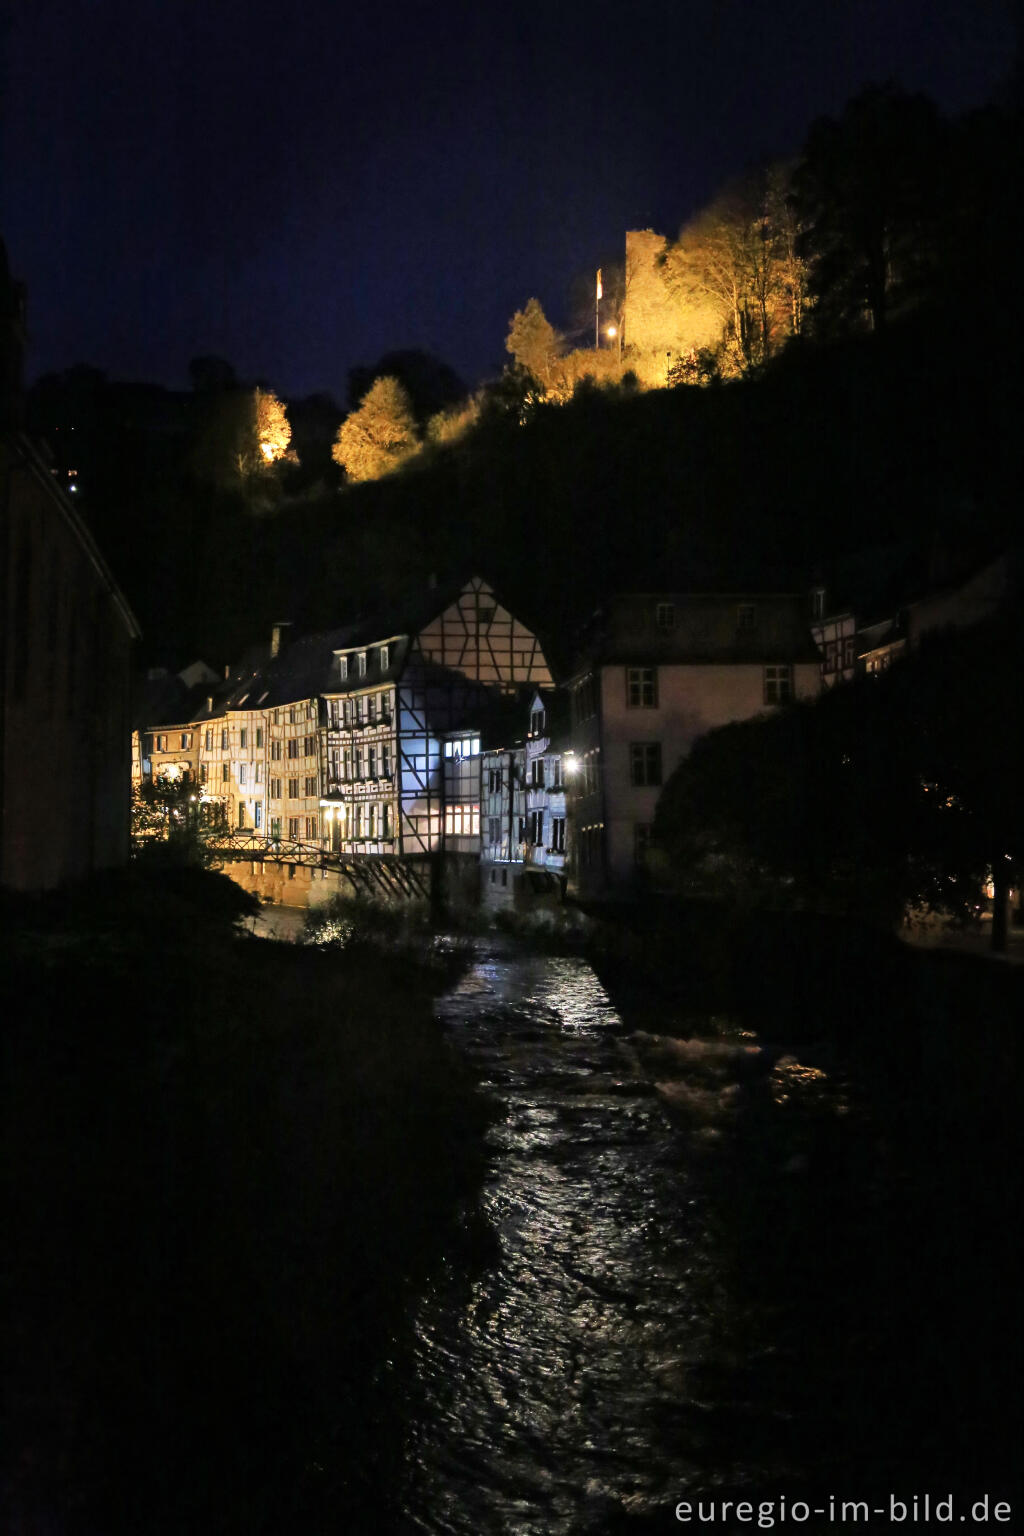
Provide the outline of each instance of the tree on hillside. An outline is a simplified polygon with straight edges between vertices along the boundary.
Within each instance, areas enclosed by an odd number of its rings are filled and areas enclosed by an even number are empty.
[[[350,480],[359,481],[377,479],[392,472],[408,461],[418,451],[419,441],[414,414],[408,393],[396,378],[386,377],[376,380],[357,409],[351,413],[341,425],[332,452],[333,460],[344,468]]]
[[[466,386],[453,369],[431,353],[420,349],[405,349],[387,353],[371,366],[359,365],[349,370],[349,408],[351,412],[358,408],[375,382],[384,377],[396,379],[406,391],[418,426],[421,430],[431,417],[458,406],[468,396]]]
[[[767,360],[784,336],[799,331],[802,318],[803,280],[802,263],[796,251],[794,216],[787,199],[788,182],[784,166],[765,166],[732,183],[711,204],[682,230],[678,242],[665,253],[666,278],[682,305],[712,305],[719,317],[728,372],[736,372]]]
[[[549,383],[552,369],[560,355],[561,339],[546,317],[538,299],[530,298],[524,308],[513,315],[505,345],[517,365],[546,387]]]
[[[258,496],[267,489],[267,478],[274,465],[288,457],[291,432],[284,404],[271,392],[258,388],[227,390],[202,394],[203,408],[192,458],[193,468],[199,479],[222,490]]]
[[[839,120],[824,118],[813,124],[793,178],[793,203],[803,231],[799,248],[809,267],[809,288],[816,301],[815,327],[827,333],[866,326],[880,331],[895,311],[907,305],[928,288],[936,262],[936,232],[942,212],[948,134],[936,108],[927,98],[886,85],[872,86],[848,104]]]

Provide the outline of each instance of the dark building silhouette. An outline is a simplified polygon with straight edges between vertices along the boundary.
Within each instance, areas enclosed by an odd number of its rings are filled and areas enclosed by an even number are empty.
[[[24,432],[22,366],[26,337],[24,287],[11,279],[5,249],[0,241],[0,725],[0,886],[24,892],[52,889],[127,861],[129,842],[130,768],[130,666],[138,625],[83,520],[54,477],[43,451]]]

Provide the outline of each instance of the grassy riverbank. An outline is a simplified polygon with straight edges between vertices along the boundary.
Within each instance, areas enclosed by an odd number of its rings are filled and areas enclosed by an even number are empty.
[[[446,1047],[430,1011],[437,976],[366,954],[341,955],[233,935],[233,895],[209,877],[188,875],[183,882],[112,881],[69,903],[9,915],[10,960],[3,977],[5,1156],[8,1227],[2,1286],[10,1339],[4,1442],[5,1527],[89,1533],[252,1532],[315,1526],[312,1511],[381,1500],[361,1483],[360,1455],[374,1442],[377,1478],[388,1457],[387,1426],[377,1422],[373,1380],[401,1320],[405,1298],[456,1239],[456,1213],[473,1203],[482,1173],[483,1100]],[[351,1445],[345,1487],[322,1488],[318,1448],[330,1441]]]

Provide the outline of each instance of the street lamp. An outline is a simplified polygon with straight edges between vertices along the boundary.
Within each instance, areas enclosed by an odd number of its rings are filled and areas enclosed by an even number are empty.
[[[607,337],[611,340],[618,339],[618,359],[621,364],[622,350],[621,333],[617,327],[613,324],[608,326],[606,330]]]

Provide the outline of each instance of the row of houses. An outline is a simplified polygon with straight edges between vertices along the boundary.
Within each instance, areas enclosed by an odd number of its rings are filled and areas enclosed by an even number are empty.
[[[958,585],[932,590],[887,619],[858,622],[853,609],[830,610],[823,586],[809,593],[651,593],[614,596],[594,615],[558,688],[538,636],[478,577],[446,595],[431,589],[410,611],[292,640],[283,624],[222,678],[200,664],[175,679],[153,679],[150,711],[134,742],[137,778],[189,775],[198,796],[222,809],[224,854],[239,879],[284,882],[273,894],[302,904],[346,883],[424,895],[442,880],[493,905],[558,897],[568,887],[585,898],[627,891],[642,883],[661,787],[698,738],[716,727],[805,699],[857,673],[877,673],[930,629],[976,622],[1002,603],[1007,589],[1006,561],[996,561]]]
[[[446,597],[433,591],[398,623],[373,620],[290,641],[283,625],[222,679],[200,666],[174,680],[176,692],[141,728],[134,751],[138,778],[188,775],[200,797],[223,808],[225,854],[251,866],[235,874],[265,880],[267,863],[289,869],[293,900],[310,900],[340,882],[377,882],[405,892],[427,890],[442,865],[448,881],[496,903],[558,893],[569,883],[583,895],[631,886],[644,859],[660,787],[697,737],[714,727],[817,692],[821,665],[802,599],[794,595],[660,594],[615,598],[584,633],[573,673],[557,689],[539,639],[478,577]]]

